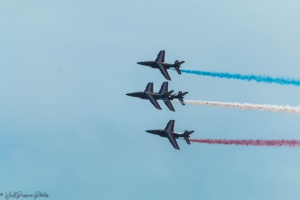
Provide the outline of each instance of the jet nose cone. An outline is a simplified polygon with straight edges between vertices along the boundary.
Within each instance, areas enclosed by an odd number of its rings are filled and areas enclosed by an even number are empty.
[[[125,95],[130,96],[134,96],[133,93],[128,93]]]
[[[147,66],[151,65],[150,64],[150,63],[146,61],[142,62],[137,62],[137,64]]]
[[[155,134],[155,130],[146,130],[147,133]]]

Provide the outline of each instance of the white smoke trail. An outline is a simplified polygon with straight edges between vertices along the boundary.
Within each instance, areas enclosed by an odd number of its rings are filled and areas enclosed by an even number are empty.
[[[240,109],[246,109],[259,110],[268,111],[281,112],[296,113],[300,113],[300,106],[294,107],[287,105],[286,106],[280,105],[274,105],[254,104],[245,103],[229,102],[225,102],[207,101],[189,100],[185,100],[186,105],[187,104],[194,105],[203,105],[216,106],[233,108]]]

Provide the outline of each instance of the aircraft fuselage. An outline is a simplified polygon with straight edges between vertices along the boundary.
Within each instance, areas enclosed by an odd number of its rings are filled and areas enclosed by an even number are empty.
[[[145,61],[143,62],[137,62],[137,64],[138,64],[154,68],[159,68],[158,63],[159,62],[153,61]],[[170,69],[168,68],[174,67],[175,69],[175,65],[173,64],[165,63],[163,62],[161,63],[165,69]]]
[[[166,137],[167,138],[168,136],[166,131],[164,130],[147,130],[146,132],[153,134],[158,135],[162,137]],[[174,139],[178,139],[180,137],[184,137],[182,133],[174,132],[169,132],[176,138]]]
[[[156,100],[160,100],[162,97],[162,95],[157,93],[141,92],[134,92],[132,93],[127,93],[126,95],[139,98],[144,99],[148,99],[150,98],[146,95],[149,94],[155,98]]]

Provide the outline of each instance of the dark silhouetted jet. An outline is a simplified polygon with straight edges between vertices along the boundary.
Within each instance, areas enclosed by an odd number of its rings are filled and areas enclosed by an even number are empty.
[[[165,129],[164,130],[158,129],[160,130],[146,130],[146,132],[168,138],[170,142],[173,146],[176,149],[180,150],[178,145],[176,139],[181,138],[182,138],[188,143],[186,144],[190,144],[190,139],[189,141],[190,134],[191,134],[195,131],[187,131],[186,129],[184,133],[180,133],[174,132],[174,128],[175,120],[170,120],[167,125]]]
[[[173,90],[169,91],[168,90],[168,82],[164,82],[161,87],[160,91],[157,93],[153,92],[153,84],[151,81],[146,87],[145,91],[143,92],[139,92],[127,93],[126,95],[134,97],[138,97],[138,98],[150,100],[150,101],[156,108],[161,110],[161,108],[157,101],[158,100],[163,100],[166,105],[171,111],[175,111],[175,110],[169,98],[169,97],[173,92]]]
[[[178,94],[171,94],[169,97],[170,100],[177,99],[181,102],[182,105],[186,105],[185,104],[183,99],[186,94],[188,94],[188,92],[185,92],[179,91]]]
[[[174,64],[171,64],[165,63],[165,51],[163,50],[161,50],[158,55],[155,61],[151,61],[137,62],[137,64],[138,64],[151,67],[154,68],[158,68],[166,79],[168,80],[172,80],[171,79],[167,71],[167,69],[171,68],[175,68],[178,74],[181,74],[180,67],[182,66],[179,66],[185,62],[185,61],[178,62],[180,61],[176,60]]]

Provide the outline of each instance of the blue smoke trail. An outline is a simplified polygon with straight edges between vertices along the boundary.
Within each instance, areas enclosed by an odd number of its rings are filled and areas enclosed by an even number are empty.
[[[221,78],[234,79],[242,80],[247,81],[253,81],[267,83],[276,83],[282,85],[289,85],[300,86],[300,80],[296,80],[287,78],[275,78],[267,76],[251,75],[232,74],[228,73],[210,72],[206,71],[192,70],[181,70],[181,72],[190,74],[194,74],[202,76],[208,76]]]

